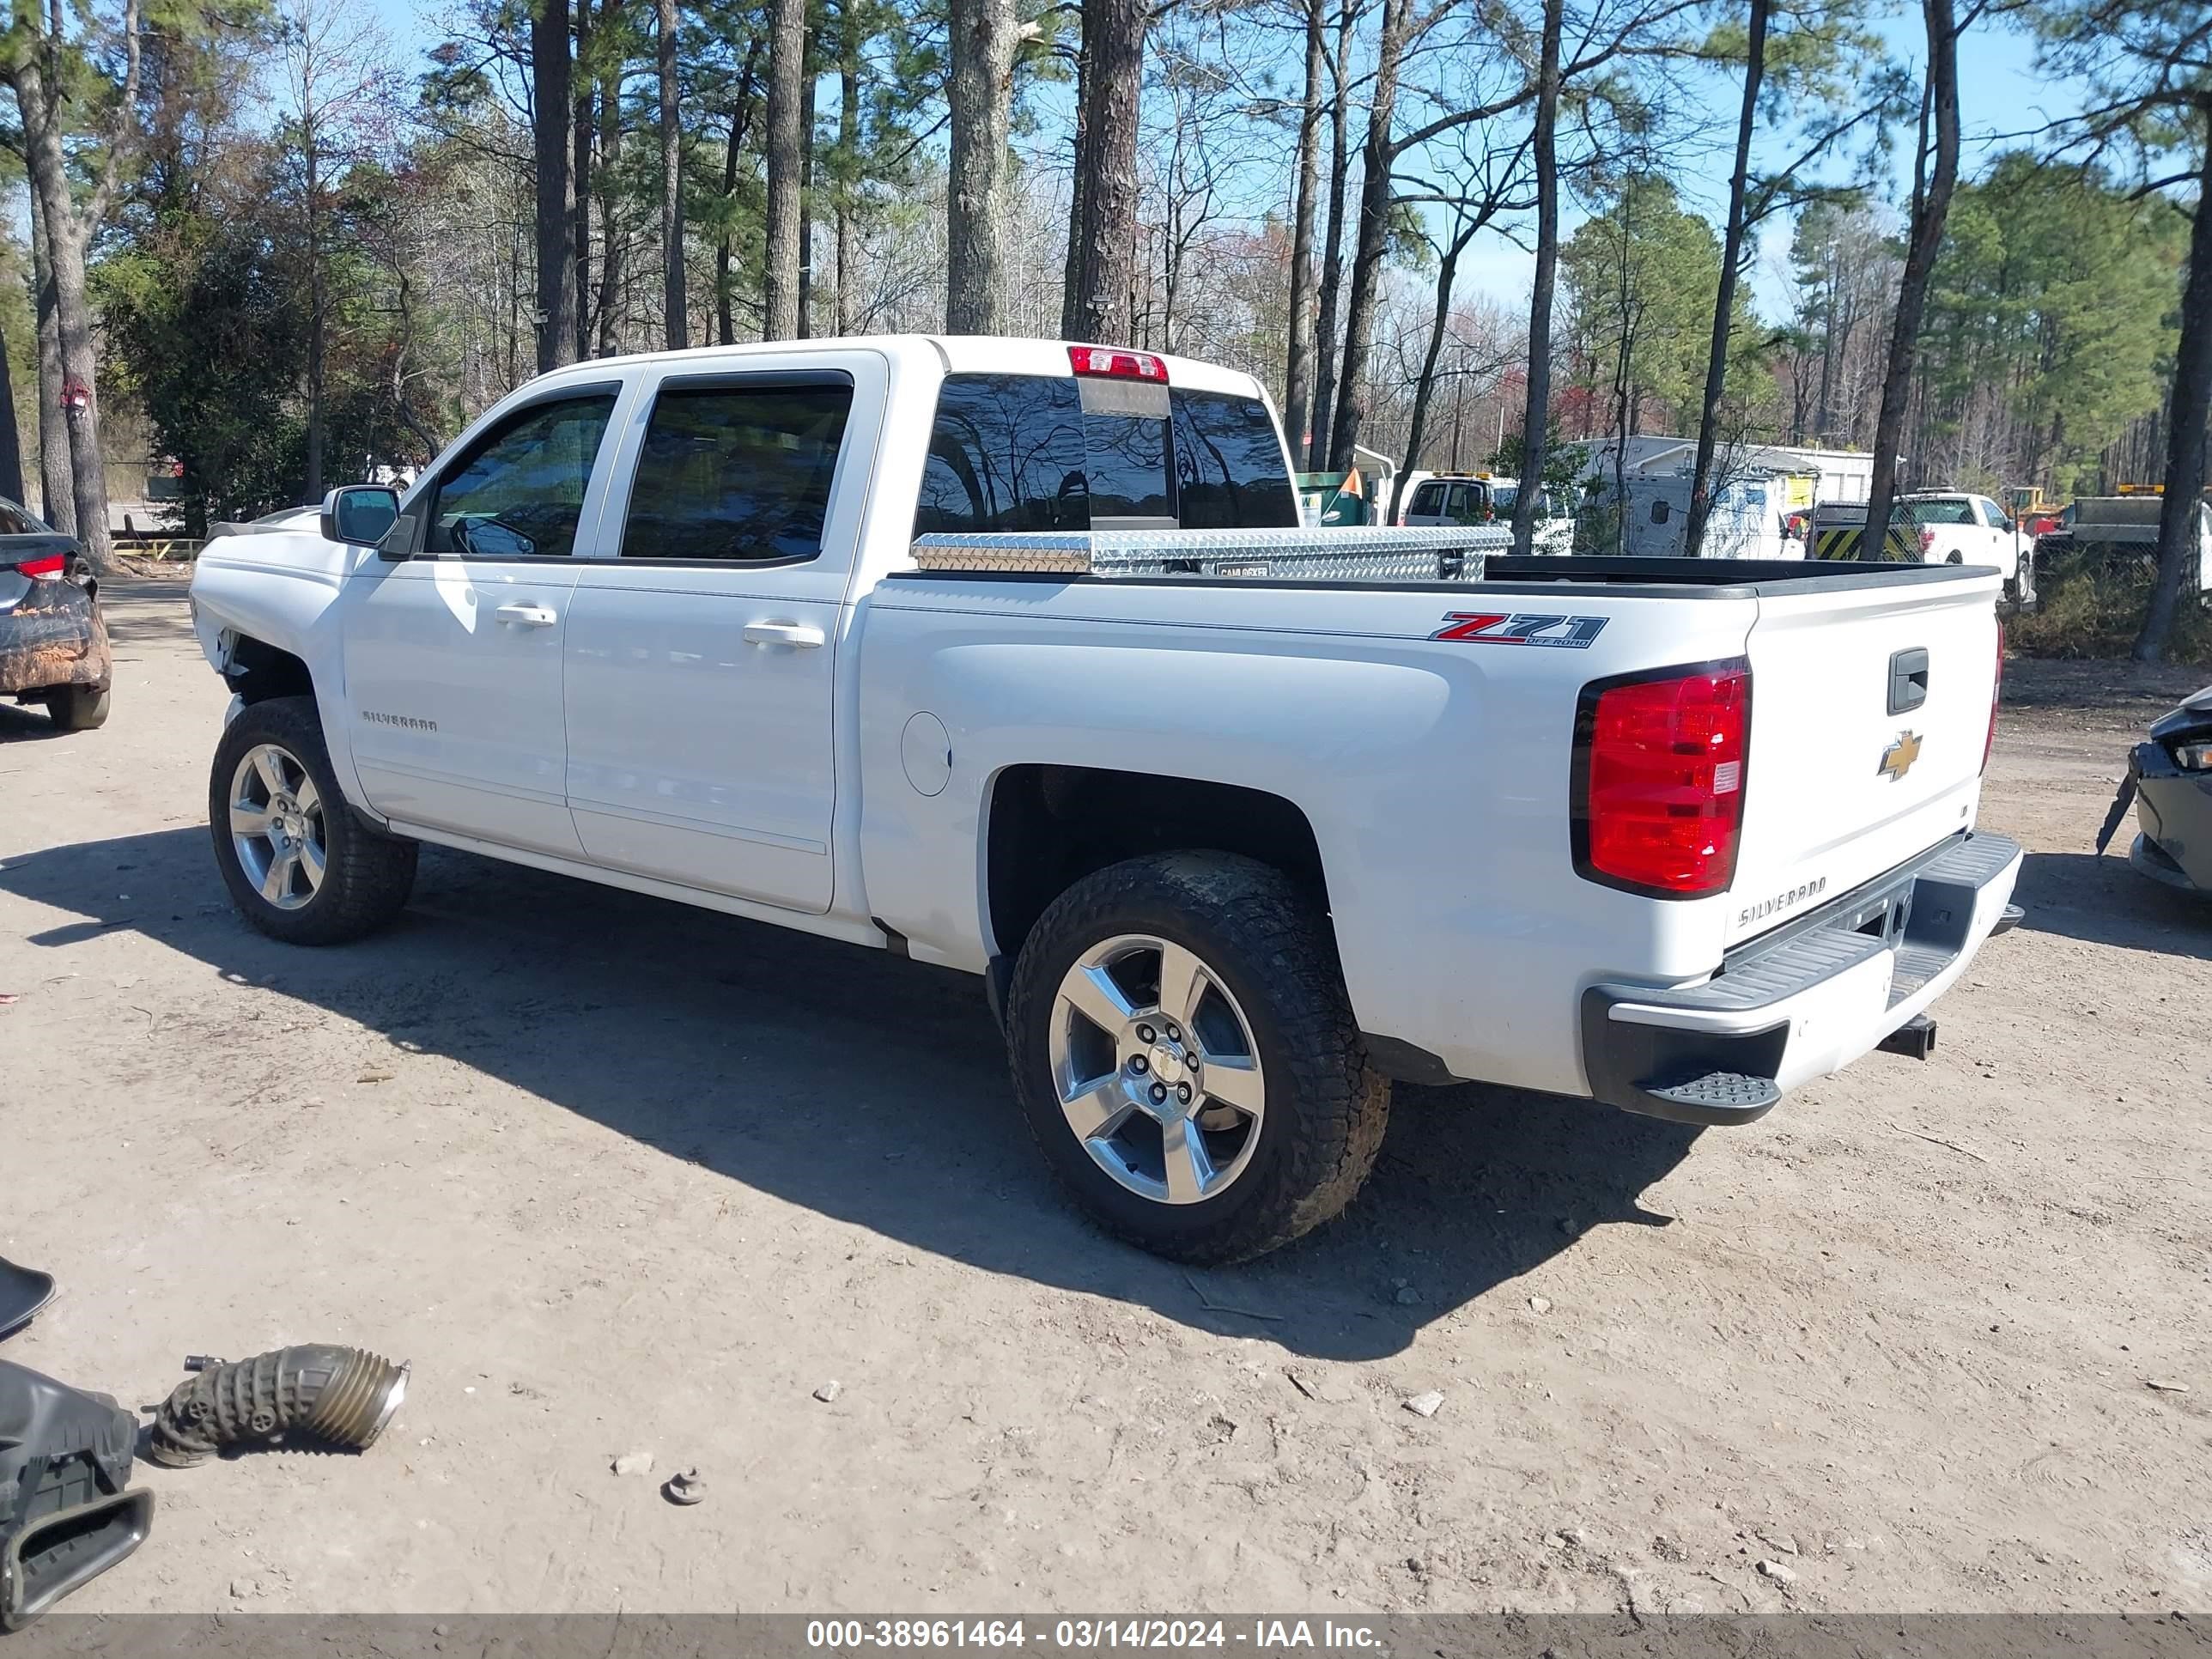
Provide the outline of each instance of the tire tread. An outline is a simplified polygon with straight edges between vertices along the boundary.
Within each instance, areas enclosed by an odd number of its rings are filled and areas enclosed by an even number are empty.
[[[414,883],[419,848],[416,842],[385,836],[355,814],[335,779],[313,697],[273,698],[250,705],[237,715],[217,744],[210,781],[210,823],[219,866],[238,909],[257,930],[286,943],[315,946],[349,942],[383,927],[405,906]],[[324,802],[326,868],[318,900],[297,910],[280,910],[259,897],[238,866],[227,822],[230,778],[244,750],[260,742],[279,743],[307,767]]]
[[[1281,1247],[1344,1211],[1371,1171],[1387,1127],[1390,1086],[1367,1057],[1345,989],[1333,936],[1322,909],[1283,872],[1253,859],[1220,853],[1180,852],[1146,856],[1109,866],[1074,884],[1049,905],[1029,936],[1016,967],[1006,1015],[1010,1054],[1031,1131],[1064,1188],[1112,1233],[1141,1248],[1193,1264],[1220,1265],[1248,1259]],[[1235,957],[1275,988],[1263,1009],[1239,993],[1254,1022],[1273,1025],[1279,1039],[1264,1057],[1270,1076],[1267,1133],[1286,1136],[1224,1195],[1239,1199],[1205,1223],[1168,1229],[1133,1224],[1084,1192],[1046,1138],[1061,1121],[1048,1077],[1039,1079],[1024,1054],[1051,1013],[1061,959],[1110,933],[1142,930],[1132,914],[1163,909],[1188,917],[1221,938]],[[1287,1072],[1290,1088],[1274,1080]]]

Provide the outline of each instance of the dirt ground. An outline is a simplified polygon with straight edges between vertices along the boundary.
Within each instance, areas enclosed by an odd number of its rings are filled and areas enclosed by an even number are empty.
[[[362,1456],[279,1450],[141,1477],[159,1496],[152,1539],[71,1609],[465,1612],[605,1610],[2166,1609],[2211,1607],[2212,907],[2199,909],[2088,850],[2130,740],[2192,680],[2104,665],[2014,665],[1983,822],[2025,841],[2024,927],[1990,945],[1946,1000],[1932,1060],[1875,1055],[1742,1130],[1698,1134],[1576,1103],[1489,1088],[1402,1091],[1376,1179],[1345,1220],[1250,1268],[1194,1276],[1100,1238],[1062,1204],[1019,1126],[976,984],[860,951],[454,854],[426,853],[415,904],[389,934],[338,951],[291,951],[248,931],[224,902],[205,830],[206,766],[227,696],[191,647],[179,590],[148,582],[110,592],[118,685],[105,731],[51,738],[38,714],[0,710],[0,1254],[56,1272],[63,1295],[4,1356],[135,1404],[157,1401],[195,1351],[239,1356],[296,1340],[360,1343],[414,1362],[413,1388],[392,1431]],[[668,1505],[659,1479],[695,1465],[712,1486],[701,1507]],[[1401,1403],[1429,1389],[1444,1401],[1428,1419]]]

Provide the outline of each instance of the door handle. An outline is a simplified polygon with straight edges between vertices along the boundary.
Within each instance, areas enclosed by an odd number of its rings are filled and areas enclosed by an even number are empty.
[[[516,602],[498,606],[494,614],[498,623],[532,628],[551,627],[557,620],[556,613],[549,607],[532,603]]]
[[[743,636],[746,641],[757,645],[779,645],[797,647],[818,647],[825,643],[825,634],[821,629],[793,623],[773,622],[755,622],[744,626]]]

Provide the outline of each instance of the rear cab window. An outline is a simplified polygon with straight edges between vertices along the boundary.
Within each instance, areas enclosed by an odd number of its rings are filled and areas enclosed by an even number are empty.
[[[1273,416],[1259,396],[1093,376],[954,373],[942,382],[915,517],[915,534],[1106,530],[1293,528],[1301,524],[1297,495]]]
[[[1075,380],[1081,412],[1091,529],[1171,529],[1178,526],[1170,392],[1157,383],[1085,376]]]
[[[1972,526],[1976,524],[1973,507],[1966,497],[1933,497],[1902,503],[1893,520],[1899,519],[1921,526],[1941,525]]]
[[[1257,397],[1171,386],[1179,521],[1184,529],[1291,528],[1300,524],[1295,489],[1273,416]]]

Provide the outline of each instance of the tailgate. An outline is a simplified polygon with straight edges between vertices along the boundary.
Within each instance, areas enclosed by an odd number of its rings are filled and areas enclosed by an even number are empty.
[[[2000,580],[1988,578],[1936,583],[1873,581],[1823,592],[1763,597],[1748,643],[1753,698],[1743,826],[1725,933],[1729,945],[1759,933],[1876,877],[1972,823],[1987,738],[1999,645],[1994,605]]]

